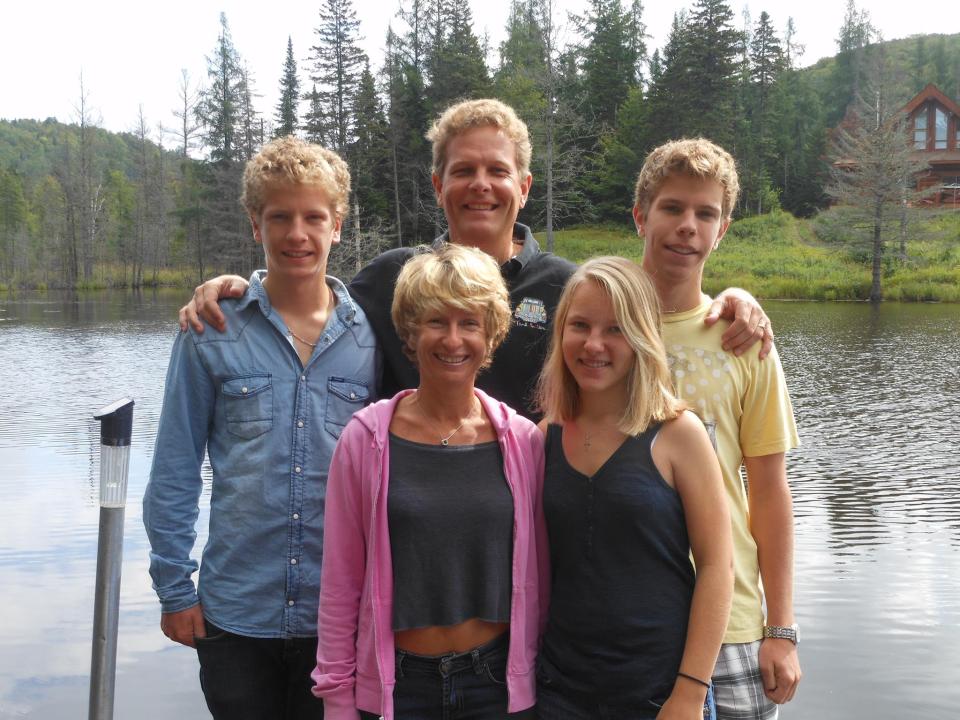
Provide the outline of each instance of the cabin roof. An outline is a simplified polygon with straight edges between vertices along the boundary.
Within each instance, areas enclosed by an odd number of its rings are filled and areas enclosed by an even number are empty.
[[[956,116],[960,118],[960,105],[951,99],[931,83],[924,88],[916,95],[902,108],[901,112],[909,116],[911,114],[924,103],[929,100],[935,100]]]

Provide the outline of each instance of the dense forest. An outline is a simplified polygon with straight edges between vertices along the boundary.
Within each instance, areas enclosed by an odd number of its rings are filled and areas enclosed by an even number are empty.
[[[77,117],[68,125],[54,119],[0,121],[0,285],[11,287],[143,286],[196,279],[224,269],[245,273],[258,264],[258,252],[237,201],[243,165],[268,138],[293,132],[337,150],[349,161],[355,191],[335,272],[349,277],[365,259],[387,247],[427,242],[443,229],[430,182],[430,148],[424,136],[432,119],[449,104],[462,98],[495,96],[514,106],[528,124],[534,144],[532,196],[520,219],[545,233],[551,246],[554,229],[582,224],[626,223],[634,179],[648,149],[670,138],[703,134],[728,148],[737,158],[743,188],[737,218],[783,210],[804,218],[828,205],[832,135],[859,98],[883,96],[885,106],[896,109],[929,82],[960,98],[960,35],[927,35],[886,42],[873,28],[868,14],[848,0],[844,23],[836,29],[837,55],[803,68],[801,36],[791,20],[779,30],[765,12],[738,25],[726,0],[699,0],[675,14],[666,44],[649,54],[641,0],[590,0],[585,14],[568,19],[576,31],[575,41],[558,47],[556,12],[550,0],[514,0],[500,48],[486,48],[474,32],[468,3],[445,0],[406,0],[388,35],[382,67],[374,68],[358,45],[360,28],[350,0],[322,0],[313,48],[278,48],[278,63],[283,69],[276,108],[258,107],[252,72],[232,40],[226,15],[208,53],[206,78],[180,77],[176,128],[152,128],[140,113],[133,133],[113,134],[95,126],[83,87],[78,88]]]

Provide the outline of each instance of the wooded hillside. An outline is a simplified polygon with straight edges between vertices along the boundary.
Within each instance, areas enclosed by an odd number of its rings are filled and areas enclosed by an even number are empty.
[[[375,69],[357,45],[359,28],[349,0],[323,0],[315,47],[277,51],[283,71],[277,108],[257,107],[253,73],[232,41],[226,16],[208,54],[208,75],[202,81],[181,77],[178,128],[157,130],[130,108],[136,132],[117,135],[93,126],[82,87],[78,89],[78,115],[69,125],[53,120],[0,120],[0,284],[19,286],[151,285],[170,279],[169,269],[181,269],[181,279],[195,279],[223,269],[246,274],[260,259],[237,200],[243,163],[270,137],[294,132],[342,153],[353,173],[353,207],[333,271],[349,277],[365,259],[387,247],[428,242],[443,228],[430,183],[430,150],[424,135],[432,119],[453,100],[494,95],[515,107],[528,124],[534,145],[532,196],[520,219],[551,237],[554,228],[587,223],[627,223],[634,179],[648,150],[667,139],[700,134],[725,145],[737,158],[743,190],[736,216],[745,217],[781,209],[806,217],[825,207],[830,130],[840,122],[855,97],[881,85],[887,105],[901,104],[930,82],[952,97],[960,97],[960,35],[928,35],[889,41],[876,36],[867,14],[849,0],[844,25],[832,31],[839,38],[836,56],[802,68],[802,34],[790,24],[778,30],[764,11],[742,32],[725,0],[699,0],[675,15],[666,45],[648,54],[640,0],[592,0],[585,15],[572,19],[577,32],[574,42],[558,48],[551,0],[514,0],[505,40],[496,50],[484,49],[474,30],[468,4],[429,0],[406,0],[388,38],[383,66]]]

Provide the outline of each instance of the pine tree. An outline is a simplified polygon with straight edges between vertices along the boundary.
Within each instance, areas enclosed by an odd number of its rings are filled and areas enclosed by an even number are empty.
[[[424,0],[413,0],[407,10],[401,9],[399,16],[407,26],[407,31],[399,36],[389,30],[384,71],[388,106],[387,111],[393,168],[393,208],[398,244],[407,245],[428,242],[433,238],[440,214],[436,204],[431,183],[431,149],[424,136],[433,116],[427,96],[425,73],[431,62],[431,14]]]
[[[388,217],[389,211],[389,200],[388,196],[390,165],[389,129],[374,79],[367,64],[361,74],[356,103],[356,116],[355,139],[350,148],[348,158],[353,180],[355,202],[359,209],[359,214],[364,226],[373,226],[377,219]]]
[[[848,106],[859,95],[865,61],[865,50],[871,43],[875,35],[875,31],[870,21],[869,14],[866,10],[858,10],[854,0],[847,0],[846,11],[837,42],[838,50],[831,79],[827,106],[833,109],[828,118],[830,125],[835,124],[843,117]]]
[[[280,96],[276,107],[274,137],[281,137],[295,133],[299,126],[298,115],[299,97],[299,82],[296,63],[293,51],[292,38],[288,37],[288,41],[286,55],[280,82]]]
[[[221,31],[213,54],[207,57],[208,75],[208,84],[196,107],[197,118],[203,124],[203,139],[209,151],[210,159],[216,161],[232,161],[237,159],[239,141],[238,134],[242,101],[241,95],[242,73],[242,61],[233,44],[225,13],[220,14]]]
[[[543,33],[538,21],[538,0],[512,0],[509,16],[506,25],[506,36],[499,48],[499,67],[495,76],[498,83],[504,78],[535,77],[541,74],[545,69],[546,52]]]
[[[317,86],[316,104],[322,108],[327,121],[325,130],[320,134],[315,127],[313,133],[327,137],[330,148],[342,153],[353,139],[353,108],[360,79],[360,72],[367,58],[360,47],[359,24],[351,0],[325,0],[320,11],[320,22],[314,31],[318,42],[311,48],[313,65],[310,77]]]
[[[827,191],[850,215],[850,226],[864,231],[870,248],[872,281],[869,299],[873,304],[882,301],[881,277],[886,243],[884,235],[890,225],[899,226],[903,206],[919,194],[911,189],[913,175],[928,165],[914,154],[910,129],[899,112],[886,98],[890,85],[884,54],[880,53],[875,59],[871,81],[865,83],[866,97],[872,96],[872,102],[858,95],[845,120],[834,135],[831,151],[831,184]]]
[[[432,48],[432,62],[433,66],[428,94],[435,113],[439,113],[452,103],[461,99],[483,97],[489,95],[491,87],[485,60],[485,54],[472,28],[472,18],[469,3],[463,2],[439,3],[439,12],[444,13],[437,17],[434,36],[436,45]]]
[[[391,165],[389,131],[374,79],[367,64],[361,74],[355,106],[356,110],[355,138],[348,150],[346,158],[350,166],[353,191],[350,217],[344,219],[340,248],[331,258],[331,272],[339,277],[350,278],[375,256],[389,246],[389,223],[384,220],[389,216],[390,201],[389,197]]]
[[[197,117],[203,123],[205,143],[209,151],[209,158],[183,188],[188,191],[178,213],[182,222],[190,222],[199,266],[203,270],[209,257],[216,257],[226,269],[247,273],[252,261],[252,243],[249,239],[249,223],[241,211],[237,199],[243,167],[242,160],[249,155],[255,143],[255,115],[252,105],[252,90],[239,53],[233,45],[225,14],[221,13],[221,30],[213,55],[208,58],[208,85],[197,106]]]
[[[641,82],[640,65],[645,55],[645,47],[642,40],[645,30],[640,17],[642,9],[638,1],[632,4],[630,10],[624,10],[621,0],[592,0],[585,15],[576,19],[577,27],[585,39],[580,51],[585,103],[602,127],[611,128],[615,126],[617,111],[626,99],[631,89],[639,87]]]
[[[731,26],[733,14],[726,0],[697,0],[689,17],[689,22],[684,35],[686,74],[685,80],[691,94],[688,98],[691,113],[684,123],[686,125],[684,134],[705,136],[730,150],[734,148],[735,137],[731,121],[736,100],[738,76],[738,57],[742,53],[743,34]]]
[[[261,97],[255,90],[254,78],[245,61],[241,71],[241,82],[239,88],[240,95],[239,136],[240,143],[239,154],[239,159],[244,162],[252,158],[263,144],[264,140],[264,126],[260,113],[256,110],[254,99]]]
[[[655,66],[651,68],[651,86],[648,96],[648,143],[650,149],[670,139],[692,135],[695,90],[691,81],[687,19],[684,12],[674,14],[667,40]]]
[[[310,91],[304,95],[304,100],[308,103],[308,108],[304,118],[303,126],[306,137],[310,142],[326,146],[330,144],[327,135],[329,124],[325,110],[315,83],[314,82]]]
[[[766,12],[762,12],[748,44],[749,60],[745,99],[746,118],[749,122],[749,142],[740,148],[740,155],[744,158],[741,203],[752,212],[761,213],[772,208],[772,176],[776,174],[776,161],[772,132],[775,122],[771,98],[776,83],[786,66],[780,43]]]

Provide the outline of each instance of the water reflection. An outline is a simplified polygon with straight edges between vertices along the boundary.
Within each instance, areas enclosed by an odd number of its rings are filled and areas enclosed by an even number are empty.
[[[782,718],[844,719],[954,718],[960,697],[955,681],[960,655],[960,492],[954,415],[960,402],[960,312],[949,306],[886,306],[876,309],[857,304],[769,303],[804,445],[788,457],[796,512],[796,605],[803,638],[801,653],[805,676],[796,700],[783,711]],[[158,630],[159,608],[147,576],[147,545],[140,518],[140,502],[150,463],[163,379],[182,293],[141,293],[0,298],[0,361],[9,383],[0,402],[0,608],[0,718],[54,719],[79,716],[86,704],[98,516],[98,427],[90,413],[125,394],[136,399],[125,539],[117,688],[117,718],[206,718],[192,651],[170,644]],[[204,543],[210,472],[206,466],[197,549]]]

